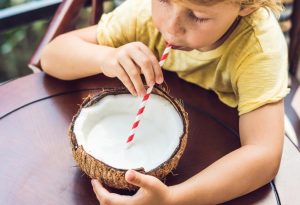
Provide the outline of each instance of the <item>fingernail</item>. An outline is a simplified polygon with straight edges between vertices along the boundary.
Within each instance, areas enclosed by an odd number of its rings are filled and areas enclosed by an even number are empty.
[[[135,177],[135,172],[132,170],[128,170],[126,174],[127,178],[127,180],[131,182],[134,181]]]
[[[141,91],[139,94],[140,97],[145,97],[143,96],[147,93],[145,91]]]
[[[93,185],[95,185],[95,181],[97,180],[93,179],[91,181],[92,186]]]
[[[150,81],[149,86],[150,87],[154,86],[155,82],[154,81]]]
[[[158,85],[159,84],[163,83],[164,80],[163,77],[159,77],[157,80]]]

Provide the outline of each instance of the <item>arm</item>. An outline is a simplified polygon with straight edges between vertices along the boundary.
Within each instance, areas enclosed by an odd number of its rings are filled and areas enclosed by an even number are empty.
[[[101,64],[108,55],[112,48],[108,47],[102,46],[97,45],[96,36],[96,26],[86,28],[82,29],[63,34],[57,37],[45,47],[42,54],[41,63],[43,70],[47,73],[55,77],[65,80],[69,80],[76,79],[93,75],[101,73]]]
[[[101,73],[109,77],[118,77],[132,94],[142,96],[146,93],[140,74],[144,74],[148,85],[152,86],[155,82],[159,84],[163,82],[163,77],[161,68],[154,54],[142,42],[132,42],[116,48],[101,45],[97,44],[96,33],[96,26],[92,26],[84,29],[77,30],[58,36],[46,46],[42,54],[41,62],[43,70],[50,75],[65,80],[71,80],[85,77]]]
[[[173,201],[171,204],[216,204],[221,203],[248,193],[262,186],[272,180],[275,176],[278,170],[282,153],[284,130],[284,124],[283,120],[284,112],[283,101],[272,104],[268,104],[251,112],[245,114],[240,117],[239,123],[241,143],[242,147],[228,154],[211,165],[207,168],[183,183],[170,187]]]

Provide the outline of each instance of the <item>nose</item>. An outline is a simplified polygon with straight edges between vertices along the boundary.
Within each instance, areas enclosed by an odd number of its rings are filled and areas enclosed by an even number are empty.
[[[181,13],[173,12],[173,15],[169,15],[169,16],[170,17],[165,20],[166,24],[166,31],[170,38],[174,38],[174,37],[183,35],[186,31],[186,29],[184,27],[184,22],[183,24],[180,14]]]
[[[178,39],[178,36],[176,36],[167,32],[164,34],[164,37],[167,43],[168,41],[168,44],[175,45],[179,45],[180,43]]]

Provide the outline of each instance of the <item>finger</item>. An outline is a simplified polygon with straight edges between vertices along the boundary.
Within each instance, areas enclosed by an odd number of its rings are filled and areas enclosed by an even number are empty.
[[[130,202],[132,201],[132,197],[128,196],[123,196],[116,194],[108,192],[97,179],[92,179],[92,183],[93,189],[95,193],[97,198],[101,204],[105,205],[109,204],[116,205],[120,205],[131,204]]]
[[[93,178],[91,182],[92,184],[94,193],[95,193],[97,198],[100,202],[104,204],[108,204],[110,203],[109,198],[109,194],[110,194],[101,184],[98,180],[94,179]]]
[[[132,52],[131,51],[130,56],[137,65],[140,68],[146,79],[146,80],[148,86],[153,86],[155,83],[155,76],[153,64],[153,59],[146,54],[145,53],[140,47],[139,45],[136,45],[136,48],[138,52]]]
[[[151,190],[152,191],[156,190],[158,187],[159,183],[161,183],[158,179],[152,176],[148,175],[142,174],[133,170],[128,170],[125,175],[125,177],[126,181],[130,183],[139,187],[140,187]]]
[[[129,91],[132,95],[137,96],[137,92],[130,78],[126,72],[120,64],[118,68],[118,74],[117,76],[119,79]]]
[[[139,46],[139,47],[146,56],[148,56],[152,63],[153,70],[154,72],[155,82],[159,84],[160,84],[164,81],[162,69],[160,65],[159,66],[159,62],[156,57],[147,46],[142,43]]]
[[[134,86],[135,90],[136,90],[138,95],[140,96],[144,96],[146,93],[146,91],[140,75],[140,68],[137,67],[130,58],[129,56],[124,56],[119,60],[121,65],[126,72]]]
[[[131,53],[131,56],[134,62],[138,65],[142,72],[145,77],[146,81],[148,86],[153,86],[155,83],[155,76],[154,69],[152,63],[153,63],[151,59],[139,48],[138,48],[140,52]]]

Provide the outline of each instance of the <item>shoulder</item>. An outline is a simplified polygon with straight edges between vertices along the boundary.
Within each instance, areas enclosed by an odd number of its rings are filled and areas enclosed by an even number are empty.
[[[278,21],[274,14],[273,15],[272,11],[266,8],[261,8],[248,16],[247,16],[243,19],[250,29],[252,34],[252,38],[255,38],[260,47],[261,51],[264,52],[268,52],[281,51],[286,48],[286,42],[281,29],[279,25]]]
[[[276,18],[275,17],[272,12],[263,8],[261,8],[256,11],[250,15],[242,18],[238,26],[232,34],[227,45],[227,54],[228,58],[231,63],[230,67],[236,68],[231,71],[236,72],[240,71],[240,67],[252,67],[252,69],[266,69],[270,68],[270,66],[274,69],[287,69],[287,44]]]
[[[254,12],[246,17],[242,17],[238,25],[231,35],[229,39],[229,45],[232,49],[238,53],[244,53],[246,50],[248,54],[250,52],[256,53],[259,52],[267,52],[286,51],[287,47],[285,39],[278,22],[276,18],[273,13],[269,10],[265,8],[260,8]]]
[[[111,23],[106,23],[105,30],[109,27],[114,27],[113,32],[110,33],[111,36],[117,35],[116,32],[121,33],[125,38],[124,42],[138,41],[142,42],[149,47],[156,56],[161,56],[165,43],[160,33],[152,21],[151,0],[127,0],[118,7],[110,14],[106,17],[102,17],[111,19]],[[116,45],[120,45],[120,43]]]
[[[142,28],[146,27],[145,24],[152,19],[151,16],[151,0],[127,0],[111,12],[103,15],[102,16],[98,24],[97,31],[97,35],[98,43],[104,45],[116,47],[123,45],[128,42],[137,41],[137,36],[141,29]]]
[[[237,27],[230,36],[228,40],[228,44],[229,50],[237,55],[246,55],[258,53],[272,53],[276,52],[283,53],[281,52],[287,53],[287,44],[278,22],[276,18],[273,13],[269,10],[264,8],[260,8],[251,14],[245,17],[242,17]]]
[[[116,19],[119,21],[125,22],[127,20],[143,21],[147,21],[152,18],[151,17],[151,0],[126,0],[119,6],[111,12],[102,16],[100,22],[109,19]]]

